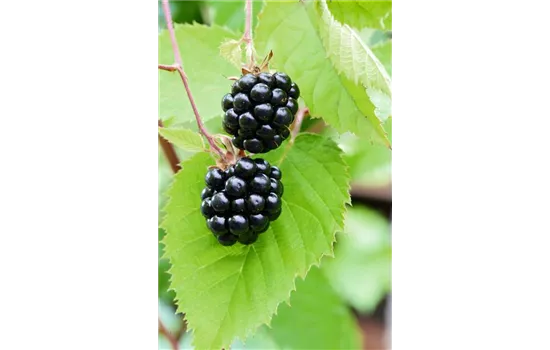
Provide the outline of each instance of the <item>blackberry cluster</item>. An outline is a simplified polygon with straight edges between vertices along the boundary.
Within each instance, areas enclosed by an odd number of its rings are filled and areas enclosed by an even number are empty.
[[[263,72],[257,75],[251,74],[244,75],[232,85],[232,91],[222,98],[222,107],[225,113],[223,121],[224,130],[233,136],[232,143],[238,148],[255,154],[262,153],[278,148],[290,133],[289,127],[298,109],[298,99],[300,95],[300,90],[287,74],[280,72],[274,74]]]
[[[282,174],[278,167],[272,166],[264,159],[251,159],[246,157],[239,160],[224,171],[219,168],[213,168],[208,171],[205,177],[206,186],[201,193],[202,204],[201,209],[203,216],[207,218],[207,226],[221,244],[225,246],[229,246],[239,242],[246,245],[254,243],[260,234],[267,230],[270,223],[280,216],[282,203],[281,199],[284,189],[281,180]]]

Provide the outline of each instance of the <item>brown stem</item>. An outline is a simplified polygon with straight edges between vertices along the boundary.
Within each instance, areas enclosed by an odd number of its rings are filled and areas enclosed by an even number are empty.
[[[242,40],[246,42],[246,50],[249,60],[251,69],[254,64],[253,50],[252,29],[252,0],[246,0],[245,5],[245,29],[244,34]]]
[[[164,12],[165,20],[169,33],[174,54],[176,62],[179,66],[183,67],[181,56],[177,42],[174,29],[168,0],[162,0],[163,12]]]
[[[173,71],[177,70],[179,73],[184,85],[187,95],[192,107],[199,130],[205,137],[213,150],[217,152],[223,160],[225,158],[225,154],[216,144],[213,138],[205,128],[200,116],[188,83],[188,79],[184,71],[179,47],[176,40],[175,33],[172,22],[171,12],[169,7],[168,0],[162,0],[163,9],[165,17],[166,24],[170,35],[172,47],[176,63],[175,65],[163,65],[159,64],[157,68],[164,70]]]
[[[159,142],[168,161],[174,173],[177,173],[181,168],[179,159],[172,144],[170,143],[159,134],[158,135]],[[163,127],[162,121],[160,119],[158,122],[158,126]]]
[[[158,69],[165,70],[171,72],[178,71],[186,89],[190,94],[190,90],[187,82],[187,78],[182,68],[176,65],[168,65],[158,64]],[[216,150],[219,154],[223,156],[222,152],[215,143],[212,138],[208,133],[203,124],[200,116],[197,118],[197,123],[200,131],[207,139],[212,148]],[[194,112],[198,113],[194,100],[191,95],[190,99]]]
[[[305,115],[309,114],[309,110],[306,106],[301,108],[300,107],[296,114],[294,123],[293,123],[291,131],[291,138],[290,143],[294,143],[294,141],[300,131],[303,120]]]
[[[310,113],[308,107],[302,107],[296,112],[295,119],[290,129],[291,131],[291,136],[289,141],[286,146],[283,154],[277,163],[278,166],[280,166],[286,157],[293,145],[297,136],[300,131],[303,120],[305,115]]]
[[[159,332],[166,337],[166,338],[170,343],[173,350],[178,350],[179,348],[178,344],[178,340],[170,333],[164,325],[159,316]]]
[[[177,70],[177,67],[174,65],[168,65],[158,64],[158,69],[163,70],[170,71],[168,72],[173,72]]]

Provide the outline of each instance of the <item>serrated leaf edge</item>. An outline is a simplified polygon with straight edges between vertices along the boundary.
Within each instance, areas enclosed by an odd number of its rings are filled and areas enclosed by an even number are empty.
[[[330,243],[330,249],[328,253],[322,253],[319,258],[308,267],[302,276],[299,272],[295,273],[292,282],[292,286],[289,290],[288,295],[277,304],[274,311],[272,312],[259,323],[250,329],[245,330],[243,337],[238,335],[234,336],[232,341],[238,339],[244,343],[258,328],[265,324],[270,327],[273,317],[278,314],[279,307],[283,302],[290,305],[290,300],[292,293],[296,291],[296,280],[299,276],[303,281],[313,266],[320,267],[321,261],[325,256],[334,257],[334,244],[337,239],[337,233],[344,231],[345,219],[347,212],[347,205],[351,203],[350,189],[351,184],[351,180],[349,172],[349,167],[343,157],[344,153],[337,143],[330,138],[316,134],[304,132],[298,135],[296,139],[302,136],[309,135],[322,139],[330,144],[330,146],[337,150],[339,163],[344,166],[344,175],[347,180],[347,197],[342,206],[340,213],[340,220],[335,224],[339,227],[333,232],[332,239]],[[171,265],[167,272],[170,274],[168,290],[174,291],[175,295],[176,309],[176,313],[187,314],[181,305],[176,291],[172,286],[172,271],[173,267],[172,260],[165,251],[166,244],[165,240],[168,235],[168,229],[164,227],[165,217],[159,226],[166,230],[166,234],[161,241],[163,245],[163,258],[167,258]],[[166,217],[166,209],[172,201],[172,197],[169,193],[174,185],[174,180],[166,191],[167,201],[162,211]],[[194,336],[194,328],[190,321],[185,317],[191,332]],[[186,162],[190,162],[192,158],[185,160],[181,164],[183,170]],[[252,248],[250,245],[245,255],[248,257],[249,252]],[[195,346],[195,337],[193,337],[192,345]],[[291,148],[295,144],[290,144],[286,146]]]
[[[372,102],[368,89],[378,90],[388,95],[390,99],[392,98],[391,87],[391,79],[385,69],[385,68],[373,52],[362,40],[350,26],[337,20],[331,12],[325,0],[316,2],[316,9],[320,16],[320,20],[319,25],[324,25],[330,28],[335,23],[341,27],[341,30],[345,29],[360,45],[367,54],[373,61],[387,86],[388,91],[371,86],[367,87],[364,81],[360,80],[356,76],[350,77],[332,61],[332,59],[324,39],[321,37],[321,43],[325,50],[328,59],[332,62],[332,66],[336,71],[338,76],[343,76],[365,89],[365,93],[375,108],[374,113],[375,122],[370,115],[365,115],[365,113],[361,112],[369,121],[377,132],[378,136],[382,138],[383,141],[389,149],[392,149],[391,144],[387,136],[387,132],[383,126],[384,121],[379,117],[376,112],[380,108]],[[321,33],[316,29],[320,37]]]
[[[290,289],[287,297],[277,304],[275,310],[268,318],[268,320],[256,326],[256,328],[246,333],[242,339],[240,336],[234,337],[244,343],[247,338],[255,331],[264,324],[271,328],[271,322],[274,316],[278,315],[279,307],[283,302],[290,306],[290,300],[292,293],[296,291],[296,281],[298,277],[303,281],[313,266],[320,267],[321,262],[324,257],[334,257],[334,243],[336,243],[337,237],[337,233],[342,232],[344,229],[345,217],[347,213],[347,209],[346,204],[351,204],[350,188],[351,190],[349,167],[343,157],[344,153],[337,143],[330,138],[307,132],[299,134],[296,139],[304,135],[309,135],[320,138],[332,144],[337,151],[338,149],[340,163],[344,166],[344,176],[348,179],[347,194],[347,199],[344,203],[340,214],[341,223],[337,223],[339,229],[335,230],[333,234],[332,240],[330,243],[330,251],[327,253],[322,253],[317,260],[308,267],[302,276],[299,272],[294,275],[291,289]],[[286,147],[291,148],[295,145],[289,143]],[[282,154],[286,157],[287,151]]]
[[[159,134],[168,142],[176,147],[185,151],[192,152],[208,152],[202,135],[190,129],[184,128],[176,128],[158,127]],[[165,135],[163,133],[165,130],[171,132],[185,130],[197,135],[201,141],[202,149],[198,150],[195,148],[192,149],[183,147],[173,142]]]

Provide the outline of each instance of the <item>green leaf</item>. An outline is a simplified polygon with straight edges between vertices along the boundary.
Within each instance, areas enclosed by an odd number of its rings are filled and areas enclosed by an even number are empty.
[[[252,349],[256,350],[263,349],[268,349],[273,350],[280,349],[279,345],[277,344],[269,332],[271,330],[266,326],[262,326],[250,337],[246,340],[246,344],[237,339],[231,345],[230,350],[245,350]],[[299,329],[295,329],[296,333],[300,331]],[[273,319],[277,318],[276,314]]]
[[[220,115],[222,96],[230,91],[231,82],[226,77],[240,75],[240,71],[219,55],[220,44],[227,39],[238,39],[239,35],[219,26],[213,26],[209,27],[197,24],[191,25],[176,25],[175,32],[181,53],[184,67],[194,99],[201,117],[205,121]],[[159,70],[159,117],[163,119],[174,116],[178,122],[191,121],[195,118],[182,81],[178,73]],[[159,64],[174,64],[174,57],[168,31],[164,29],[159,35]]]
[[[390,78],[380,62],[355,31],[348,26],[340,23],[329,12],[324,1],[318,3],[316,8],[321,15],[323,24],[319,26],[319,32],[328,54],[337,70],[355,83],[359,83],[366,88],[368,96],[376,107],[375,113],[377,117],[384,121],[391,115],[391,93]],[[386,101],[378,100],[386,97]],[[389,112],[381,113],[382,109]]]
[[[376,186],[386,186],[391,182],[392,168],[392,151],[385,147],[378,145],[374,145],[367,143],[353,135],[348,133],[339,135],[333,132],[335,139],[338,143],[345,153],[344,157],[348,165],[353,184],[364,185],[369,187]],[[385,128],[388,132],[389,138],[391,142],[391,118],[385,124]],[[325,134],[331,133],[325,129]]]
[[[233,1],[205,1],[203,8],[203,15],[208,23],[224,26],[236,31],[243,31],[245,20],[245,0]],[[263,7],[264,1],[254,0],[256,1],[252,1],[253,27],[254,27],[257,21],[257,16]]]
[[[323,262],[323,270],[329,278],[334,289],[355,308],[361,312],[372,312],[381,300],[391,289],[391,252],[390,229],[388,221],[380,214],[363,206],[355,206],[348,210],[345,233],[338,234],[338,243],[335,249],[335,259],[328,259]]]
[[[163,152],[159,146],[159,208],[164,208],[167,188],[166,184],[170,184],[173,176],[173,172]],[[223,129],[221,120],[223,112],[222,110],[219,117],[213,118],[205,122],[204,125],[211,135],[226,133]],[[195,120],[192,121],[173,123],[170,129],[188,129],[196,133],[199,133],[199,129]],[[184,161],[192,157],[197,151],[182,150],[184,149],[175,146],[175,150],[179,158],[180,162]],[[205,143],[206,147],[209,148],[209,145]],[[161,214],[158,218],[162,218]]]
[[[256,31],[255,41],[259,53],[273,50],[272,66],[289,74],[300,87],[302,97],[309,108],[312,116],[321,117],[341,133],[351,131],[357,135],[389,146],[385,131],[381,123],[391,116],[391,93],[390,80],[382,65],[352,29],[346,25],[342,25],[331,16],[324,2],[308,2],[304,4],[300,2],[269,2],[260,15],[260,23]]]
[[[162,126],[166,128],[170,128],[178,124],[176,119],[175,116],[169,116],[171,117],[167,117],[162,120]]]
[[[392,72],[392,40],[389,40],[374,46],[373,45],[372,50],[375,55],[380,61],[383,65],[390,76],[391,76]]]
[[[337,69],[344,74],[350,79],[356,79],[355,82],[361,82],[366,88],[376,88],[391,96],[390,80],[380,63],[375,57],[356,32],[348,26],[335,20],[326,7],[326,3],[322,1],[317,3],[316,9],[321,14],[322,23],[319,27],[319,33],[327,52]]]
[[[305,280],[296,280],[296,291],[291,294],[289,304],[281,304],[272,320],[270,327],[262,326],[244,343],[237,339],[231,344],[230,349],[235,350],[259,349],[361,349],[361,334],[355,318],[348,307],[334,290],[327,279],[319,268],[313,267],[309,272]],[[194,349],[191,345],[193,334],[185,333],[180,341],[180,347],[186,349]]]
[[[343,1],[333,0],[328,2],[328,6],[331,12],[338,21],[360,29],[366,27],[388,30],[392,29],[392,1],[381,1],[349,0]]]
[[[195,22],[202,23],[201,8],[202,1],[170,1],[169,6],[171,10],[172,16],[174,23],[193,23]],[[162,6],[161,1],[158,1],[158,21],[159,31],[166,28],[166,24],[163,10]]]
[[[212,134],[224,133],[222,122],[224,112],[220,108],[220,111],[216,117],[209,120],[204,123],[205,128],[210,132],[208,133]],[[199,130],[195,118],[191,121],[179,122],[172,122],[169,128],[179,128],[188,129],[199,134]]]
[[[353,183],[370,187],[382,187],[390,184],[392,171],[391,166],[391,151],[380,146],[366,144],[360,140],[354,138],[353,142],[354,151],[345,157],[346,161],[350,164],[350,173],[352,177]]]
[[[390,31],[386,31],[369,28],[364,28],[360,30],[354,29],[363,42],[371,48],[379,44],[381,44],[391,39],[392,35]]]
[[[165,128],[159,127],[159,133],[167,140],[174,145],[182,149],[187,151],[198,152],[205,150],[205,145],[201,135],[189,129],[175,128]]]
[[[158,270],[158,292],[159,298],[166,302],[172,303],[174,299],[175,295],[173,291],[168,291],[169,285],[169,275],[168,273],[170,266],[168,259],[162,257],[163,255],[163,245],[161,241],[165,235],[165,231],[159,227],[158,232],[158,237],[159,241],[158,246],[159,251]]]
[[[345,203],[349,203],[349,180],[340,150],[332,140],[317,135],[301,134],[290,149],[283,147],[269,153],[263,157],[275,165],[280,159],[285,189],[282,214],[259,239],[255,244],[249,246],[237,245],[226,247],[220,246],[206,227],[205,219],[200,212],[200,193],[204,186],[204,177],[208,167],[215,163],[208,153],[198,153],[182,164],[183,169],[176,174],[173,184],[168,192],[170,199],[165,209],[166,215],[162,225],[168,232],[164,240],[166,256],[171,262],[171,288],[175,291],[179,312],[185,312],[189,325],[194,331],[194,343],[197,348],[219,348],[229,346],[235,337],[244,339],[263,323],[268,323],[280,302],[288,300],[291,290],[295,289],[295,276],[304,277],[311,266],[318,263],[323,255],[331,255],[336,231],[342,230]]]
[[[223,57],[236,67],[239,68],[242,66],[242,55],[241,42],[237,40],[226,40],[220,47],[220,55]]]
[[[358,36],[360,37],[363,42],[369,46],[374,54],[379,60],[383,65],[391,78],[392,71],[392,43],[391,36],[386,32],[369,28],[365,28],[357,32]]]
[[[264,331],[256,335],[246,342],[247,347],[253,349],[361,349],[361,333],[354,317],[347,306],[336,292],[331,287],[328,281],[319,268],[312,268],[305,280],[299,280],[296,284],[296,292],[292,293],[290,301],[290,306],[286,304],[281,305],[276,316],[272,319],[271,328],[263,328]]]

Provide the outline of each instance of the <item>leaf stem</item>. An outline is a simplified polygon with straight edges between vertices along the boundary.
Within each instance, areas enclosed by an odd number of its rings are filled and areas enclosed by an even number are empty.
[[[299,132],[300,132],[302,123],[305,115],[309,113],[309,109],[306,107],[301,107],[303,108],[299,108],[296,114],[294,123],[293,123],[291,131],[291,138],[290,143],[294,143],[295,140]]]
[[[310,113],[308,107],[303,107],[299,108],[295,116],[295,119],[291,127],[291,136],[289,141],[286,146],[283,154],[277,163],[278,166],[280,166],[286,157],[288,153],[292,147],[301,129],[301,126],[305,115]]]
[[[178,344],[178,340],[170,333],[164,325],[159,316],[159,331],[170,343],[173,350],[178,350],[179,348]]]
[[[246,50],[248,58],[249,58],[250,68],[254,65],[254,61],[252,33],[252,0],[245,0],[245,29],[244,34],[242,40],[246,42]]]
[[[163,12],[164,12],[165,20],[169,33],[174,54],[176,62],[179,66],[183,67],[181,56],[177,42],[173,25],[171,13],[168,0],[162,0]]]
[[[158,135],[159,142],[164,153],[174,173],[177,173],[181,168],[179,159],[172,144],[170,143],[159,134]],[[158,119],[158,126],[163,127],[162,121]]]
[[[169,5],[167,0],[162,0],[162,5],[166,23],[169,33],[176,63],[173,65],[165,65],[159,64],[157,68],[173,72],[177,70],[183,82],[187,95],[192,107],[200,133],[205,136],[212,149],[217,152],[224,161],[225,159],[225,154],[216,144],[212,136],[208,132],[204,126],[193,97],[188,83],[188,79],[185,73],[178,44],[177,43]]]

